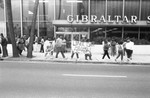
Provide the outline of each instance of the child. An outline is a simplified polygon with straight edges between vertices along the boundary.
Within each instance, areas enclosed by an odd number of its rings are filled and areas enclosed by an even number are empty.
[[[53,56],[53,46],[51,41],[50,44],[46,46],[45,55],[46,58],[47,54],[50,54],[48,55]]]

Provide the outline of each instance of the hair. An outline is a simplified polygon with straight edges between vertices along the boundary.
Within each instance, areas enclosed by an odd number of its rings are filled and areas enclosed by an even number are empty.
[[[104,44],[107,44],[109,42],[106,40],[104,40]]]
[[[3,37],[4,37],[3,33],[0,34],[2,38]]]
[[[123,41],[121,40],[117,43],[119,44],[123,44]]]

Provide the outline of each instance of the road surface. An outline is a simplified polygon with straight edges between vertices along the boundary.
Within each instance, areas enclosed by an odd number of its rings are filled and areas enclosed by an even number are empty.
[[[101,64],[87,64],[65,63],[60,63],[42,62],[38,62],[14,61],[1,61],[0,64],[0,98],[150,98],[150,66],[148,65],[121,65]]]

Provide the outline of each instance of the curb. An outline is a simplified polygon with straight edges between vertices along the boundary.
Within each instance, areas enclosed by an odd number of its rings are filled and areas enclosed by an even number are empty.
[[[29,61],[33,62],[31,61],[42,62],[50,62],[65,63],[77,63],[81,64],[79,63],[90,64],[110,64],[125,65],[150,65],[150,63],[138,62],[111,62],[97,61],[93,61],[79,60],[81,61],[75,60],[62,60],[64,59],[60,60],[53,60],[55,59],[47,60],[43,60],[37,59],[27,58],[23,57],[25,58],[19,58],[9,57],[11,58],[6,58],[2,61]]]

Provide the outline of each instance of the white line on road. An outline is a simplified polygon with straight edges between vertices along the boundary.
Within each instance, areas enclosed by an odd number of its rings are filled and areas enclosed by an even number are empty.
[[[127,76],[122,76],[108,75],[87,75],[73,74],[62,74],[63,76],[74,77],[89,77],[102,78],[127,78]]]

